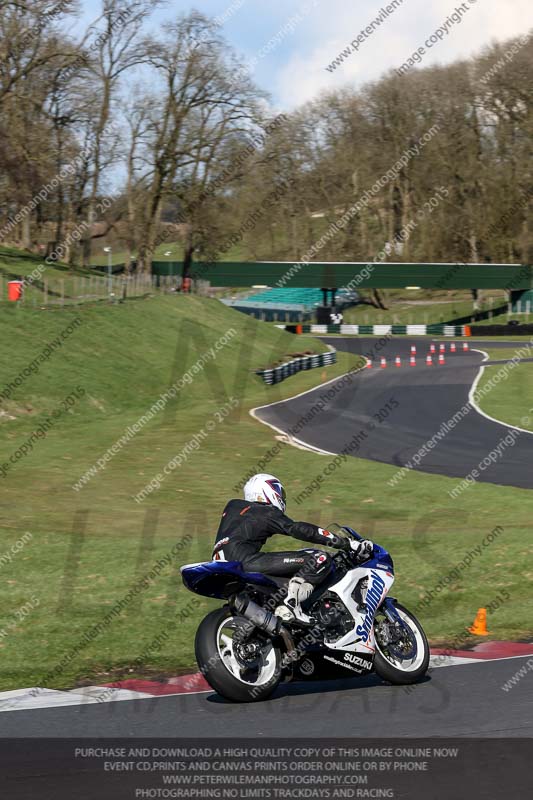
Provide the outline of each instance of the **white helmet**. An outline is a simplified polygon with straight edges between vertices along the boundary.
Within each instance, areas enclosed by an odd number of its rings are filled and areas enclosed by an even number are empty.
[[[273,475],[260,473],[255,475],[247,481],[244,487],[244,499],[249,502],[261,502],[274,505],[284,513],[286,506],[286,493],[280,481]]]

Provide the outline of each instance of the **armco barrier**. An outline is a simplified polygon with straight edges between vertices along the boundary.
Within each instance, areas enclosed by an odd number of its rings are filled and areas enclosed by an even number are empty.
[[[421,336],[425,335],[458,337],[471,335],[469,325],[448,325],[444,324],[424,325],[403,325],[387,324],[365,325],[348,324],[326,325],[313,324],[305,325],[293,325],[279,326],[292,333],[332,334],[353,335],[373,335],[377,336],[394,335],[402,335]]]
[[[337,354],[334,349],[324,353],[298,357],[290,361],[269,369],[257,370],[256,374],[260,376],[267,385],[271,385],[279,383],[294,374],[302,370],[306,370],[323,366],[328,366],[336,362],[337,358]]]
[[[533,324],[518,324],[514,325],[487,325],[471,326],[472,335],[479,336],[531,336],[533,333]]]

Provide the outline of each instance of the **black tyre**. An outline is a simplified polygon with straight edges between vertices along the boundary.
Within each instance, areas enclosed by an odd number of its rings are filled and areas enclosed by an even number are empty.
[[[416,617],[400,604],[395,603],[395,607],[405,626],[405,632],[404,636],[391,642],[386,641],[387,635],[390,631],[387,619],[378,611],[375,623],[376,647],[374,666],[376,673],[385,680],[397,685],[405,685],[414,683],[424,676],[429,666],[430,650],[426,635]]]
[[[195,637],[195,653],[198,666],[212,688],[222,696],[235,702],[255,702],[267,699],[277,687],[281,679],[281,653],[264,634],[256,629],[246,641],[247,652],[244,653],[242,645],[232,639],[237,631],[242,630],[242,625],[248,623],[245,619],[232,613],[228,607],[224,607],[208,614],[200,624]]]

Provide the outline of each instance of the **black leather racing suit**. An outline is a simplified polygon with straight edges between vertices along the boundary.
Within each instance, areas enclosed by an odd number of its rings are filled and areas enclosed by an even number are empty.
[[[344,550],[348,542],[341,537],[309,523],[293,521],[274,505],[235,499],[228,502],[224,510],[216,538],[213,554],[214,560],[240,561],[246,571],[252,571],[277,576],[292,576],[297,574],[315,586],[322,582],[331,569],[331,556],[323,550],[315,549],[267,553],[260,552],[261,548],[271,535],[282,534],[304,541]]]

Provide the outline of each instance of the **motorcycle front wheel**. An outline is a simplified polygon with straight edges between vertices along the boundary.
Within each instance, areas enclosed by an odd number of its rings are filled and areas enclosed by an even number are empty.
[[[379,676],[393,684],[402,685],[415,683],[426,673],[429,665],[430,650],[426,635],[416,617],[399,603],[395,603],[395,608],[402,622],[395,625],[391,624],[379,608],[374,625],[376,644],[376,649],[374,661],[374,669]]]
[[[234,614],[229,608],[225,607],[208,614],[199,625],[195,640],[195,654],[198,665],[210,686],[223,697],[235,702],[255,702],[267,699],[273,692],[280,682],[282,675],[280,651],[264,633],[255,628],[243,636],[243,632],[250,624],[245,618]]]

